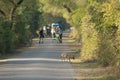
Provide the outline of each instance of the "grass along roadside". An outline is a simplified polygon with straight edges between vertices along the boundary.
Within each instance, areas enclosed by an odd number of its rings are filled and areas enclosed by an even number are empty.
[[[113,67],[103,67],[98,64],[97,61],[86,62],[82,62],[79,58],[78,56],[80,55],[76,53],[74,54],[77,55],[77,56],[75,60],[71,60],[71,64],[76,74],[75,78],[76,76],[76,80],[120,80],[120,74],[116,74],[115,68]]]
[[[77,47],[73,47],[72,50],[75,51],[79,51],[71,54],[73,54],[77,57],[76,58],[75,60],[71,60],[71,64],[74,69],[74,70],[76,74],[76,80],[120,80],[120,74],[116,75],[115,70],[115,68],[113,67],[102,67],[96,62],[98,61],[84,62],[81,61],[79,55],[80,57],[80,51],[79,53],[80,49],[80,46],[79,48]],[[68,44],[76,44],[75,40],[70,40],[69,39]]]
[[[76,80],[120,80],[120,77],[116,76],[114,73],[114,68],[110,67],[101,67],[95,62],[85,62],[87,63],[82,62],[78,62],[78,63],[74,61],[75,62],[71,62],[71,64],[74,69],[76,73]]]
[[[80,55],[80,53],[78,52],[74,53],[73,53],[76,57],[76,59],[75,60],[71,60],[71,64],[76,74],[76,80],[120,80],[120,74],[116,74],[115,68],[113,67],[103,67],[98,64],[97,61],[86,62],[82,62],[79,57]]]

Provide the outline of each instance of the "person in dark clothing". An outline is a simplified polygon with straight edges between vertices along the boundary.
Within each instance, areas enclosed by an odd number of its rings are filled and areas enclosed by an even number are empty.
[[[47,36],[50,37],[51,35],[51,27],[49,26],[47,26]]]
[[[43,41],[44,35],[43,28],[40,28],[39,33],[39,44],[45,42]]]

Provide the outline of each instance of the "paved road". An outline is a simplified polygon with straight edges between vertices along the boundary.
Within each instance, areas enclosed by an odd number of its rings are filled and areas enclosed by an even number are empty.
[[[40,45],[39,46],[37,39],[34,43],[35,45],[24,51],[23,52],[16,55],[8,59],[4,60],[2,60],[6,62],[0,63],[0,80],[72,80],[76,79],[74,77],[75,74],[74,71],[71,66],[70,63],[61,61],[60,57],[59,57],[61,53],[63,53],[72,52],[69,47],[70,46],[67,46],[65,38],[62,44],[57,44],[56,41],[54,41],[50,39],[45,39],[45,40],[44,44]]]

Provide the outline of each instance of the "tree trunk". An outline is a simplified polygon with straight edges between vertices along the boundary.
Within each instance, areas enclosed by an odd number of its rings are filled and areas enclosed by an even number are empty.
[[[12,29],[14,21],[13,18],[14,20],[14,14],[16,10],[19,6],[19,4],[20,6],[23,1],[24,0],[20,0],[16,3],[11,0],[9,1],[15,6],[11,9],[10,16],[10,20],[11,22],[10,29]]]

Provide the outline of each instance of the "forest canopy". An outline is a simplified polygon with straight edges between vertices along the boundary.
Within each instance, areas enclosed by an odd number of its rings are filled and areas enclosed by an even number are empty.
[[[71,32],[71,37],[75,39],[80,42],[81,42],[82,48],[81,46],[80,58],[84,61],[86,61],[97,60],[99,64],[103,65],[104,66],[114,66],[120,68],[120,1],[118,0],[0,0],[0,53],[3,54],[7,53],[7,51],[10,51],[15,48],[19,46],[22,46],[27,44],[31,36],[36,36],[36,30],[41,26],[51,23],[61,21],[64,27],[64,28],[73,27],[75,29],[72,34]]]

